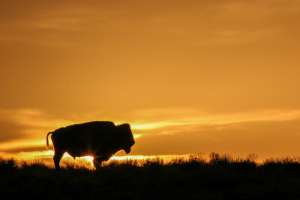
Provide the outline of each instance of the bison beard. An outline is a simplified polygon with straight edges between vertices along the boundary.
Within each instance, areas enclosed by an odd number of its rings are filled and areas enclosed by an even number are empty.
[[[135,143],[131,129],[129,124],[122,124],[116,126],[113,122],[105,121],[94,121],[85,123],[72,125],[65,127],[57,129],[53,132],[49,132],[46,137],[47,146],[49,146],[48,138],[51,134],[51,137],[54,149],[54,156],[53,158],[56,170],[61,168],[59,164],[62,157],[65,152],[68,152],[73,158],[83,156],[90,155],[94,157],[94,165],[96,169],[100,167],[102,162],[107,160],[118,151],[123,150],[127,153],[131,152],[131,148]]]

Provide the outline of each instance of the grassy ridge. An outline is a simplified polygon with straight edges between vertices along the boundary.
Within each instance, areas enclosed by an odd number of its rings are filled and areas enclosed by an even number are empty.
[[[79,167],[67,166],[60,171],[57,171],[40,163],[30,164],[25,163],[20,166],[13,160],[0,160],[0,186],[1,196],[6,196],[10,198],[16,197],[38,199],[156,199],[269,199],[300,199],[300,161],[292,159],[270,160],[259,165],[251,159],[233,159],[227,156],[221,156],[217,154],[212,154],[209,161],[205,161],[198,157],[192,157],[187,160],[175,160],[168,163],[164,163],[160,160],[145,161],[140,163],[134,161],[122,162],[112,162],[97,171]]]

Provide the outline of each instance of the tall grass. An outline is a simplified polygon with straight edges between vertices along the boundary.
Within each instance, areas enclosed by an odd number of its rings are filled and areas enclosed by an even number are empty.
[[[255,160],[255,156],[250,156],[244,159],[212,153],[209,159],[205,159],[199,156],[191,156],[186,159],[175,159],[169,162],[159,159],[154,159],[141,161],[131,160],[119,162],[119,161],[108,162],[99,170],[69,164],[64,166],[60,171],[56,171],[50,166],[38,161],[31,163],[18,163],[13,160],[0,159],[0,194],[4,197],[15,198],[21,195],[22,198],[41,199],[300,199],[300,163],[298,159],[291,158],[281,159],[270,159],[258,164]]]

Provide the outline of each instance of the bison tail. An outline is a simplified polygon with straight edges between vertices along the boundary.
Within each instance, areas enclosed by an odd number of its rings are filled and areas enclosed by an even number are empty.
[[[49,147],[49,140],[48,139],[49,135],[53,134],[53,132],[49,132],[46,137],[46,144],[48,149]]]

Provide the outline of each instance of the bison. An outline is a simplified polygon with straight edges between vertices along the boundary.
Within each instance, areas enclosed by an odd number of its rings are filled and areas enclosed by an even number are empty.
[[[54,151],[54,156],[53,158],[56,169],[60,169],[59,163],[64,153],[67,152],[75,159],[77,157],[89,155],[94,157],[93,163],[96,169],[100,167],[102,162],[107,160],[114,154],[120,150],[124,150],[127,154],[130,153],[132,147],[135,143],[131,129],[129,124],[116,125],[112,122],[106,121],[94,121],[80,124],[76,124],[57,129],[47,134],[46,139],[47,147],[49,147],[49,143],[48,139],[49,135],[51,135]]]

